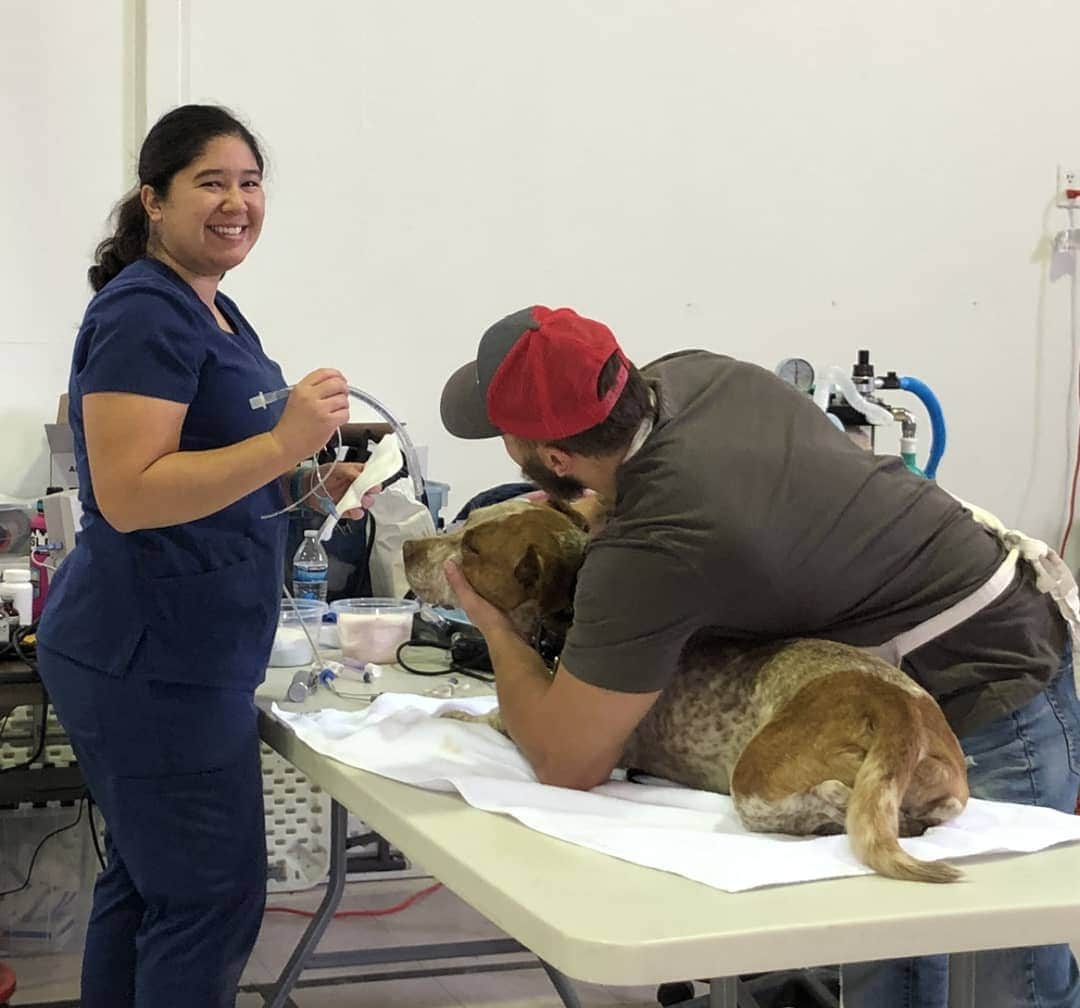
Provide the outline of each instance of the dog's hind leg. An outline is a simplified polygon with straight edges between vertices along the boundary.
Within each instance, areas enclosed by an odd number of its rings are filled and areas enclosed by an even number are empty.
[[[844,810],[838,807],[827,786],[824,798],[816,789],[775,798],[771,798],[732,791],[733,803],[745,828],[753,832],[781,833],[798,836],[838,834],[844,832]],[[825,782],[825,784],[839,784],[844,787],[840,782]]]
[[[900,836],[906,837],[921,836],[929,827],[942,824],[954,818],[963,811],[964,805],[956,796],[947,796],[936,800],[933,804],[920,808],[909,809],[903,806],[900,811]]]
[[[829,817],[829,821],[824,823],[815,830],[816,835],[832,835],[844,832],[847,809],[852,793],[851,788],[839,780],[831,779],[823,782],[810,789],[810,793],[821,801],[820,810]]]
[[[858,753],[841,750],[829,753],[825,760],[818,748],[807,744],[806,732],[798,716],[782,716],[773,719],[760,729],[744,748],[732,771],[730,791],[740,816],[747,829],[764,832],[782,832],[794,835],[829,835],[844,832],[851,789],[841,777],[853,780],[858,767]]]

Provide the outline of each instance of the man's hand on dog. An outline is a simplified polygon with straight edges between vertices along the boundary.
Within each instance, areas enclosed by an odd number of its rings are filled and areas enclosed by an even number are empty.
[[[448,581],[461,607],[465,611],[473,625],[486,637],[491,633],[503,629],[513,633],[517,633],[507,615],[488,602],[476,592],[466,578],[459,565],[454,560],[448,560],[442,565]]]

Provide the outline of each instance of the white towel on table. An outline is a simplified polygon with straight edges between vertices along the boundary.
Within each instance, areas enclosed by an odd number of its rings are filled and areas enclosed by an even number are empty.
[[[747,832],[742,826],[729,797],[663,783],[641,784],[612,780],[585,793],[541,784],[512,741],[485,725],[435,717],[442,709],[462,709],[482,715],[497,705],[494,697],[442,700],[406,694],[385,694],[361,711],[286,712],[274,705],[273,711],[310,747],[341,762],[399,781],[432,790],[457,792],[475,808],[510,815],[537,831],[632,862],[678,874],[733,893],[767,885],[872,873],[852,853],[846,836],[800,838]],[[1080,817],[1036,807],[971,799],[963,815],[916,838],[901,839],[902,847],[917,858],[933,860],[999,852],[1030,852],[1080,838]]]

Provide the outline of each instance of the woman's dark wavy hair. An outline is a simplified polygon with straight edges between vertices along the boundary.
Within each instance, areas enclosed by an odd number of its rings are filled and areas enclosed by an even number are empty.
[[[141,201],[140,188],[149,184],[160,197],[166,197],[173,178],[201,155],[210,141],[222,136],[237,136],[249,146],[261,173],[264,168],[264,159],[258,143],[251,131],[225,108],[211,105],[183,105],[165,114],[150,130],[141,147],[138,164],[138,184],[113,210],[114,232],[96,247],[93,265],[88,270],[89,283],[95,292],[99,291],[128,265],[146,254],[149,231],[149,221]]]

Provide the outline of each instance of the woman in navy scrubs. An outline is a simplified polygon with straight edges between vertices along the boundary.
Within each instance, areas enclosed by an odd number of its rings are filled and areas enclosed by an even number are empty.
[[[281,597],[285,519],[262,519],[287,504],[286,473],[326,443],[348,416],[346,381],[335,369],[317,370],[302,380],[286,401],[252,411],[249,398],[287,383],[234,302],[217,290],[223,274],[241,264],[259,236],[264,214],[263,159],[254,136],[223,108],[186,105],[165,115],[150,131],[139,154],[139,188],[118,207],[116,234],[100,245],[89,278],[95,292],[77,337],[70,377],[69,402],[84,519],[78,545],[56,576],[38,634],[40,673],[109,830],[107,867],[98,879],[84,957],[82,1008],[229,1008],[262,921],[267,853],[253,691],[264,675]],[[361,467],[339,465],[331,495],[339,497]]]

